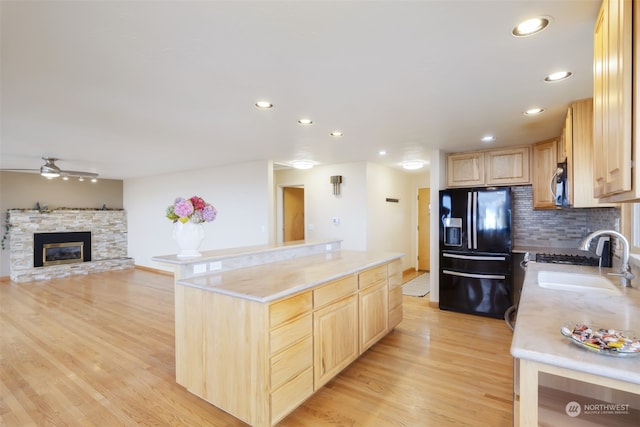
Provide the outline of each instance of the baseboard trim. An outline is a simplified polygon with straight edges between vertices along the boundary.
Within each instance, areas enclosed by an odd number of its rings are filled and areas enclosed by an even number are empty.
[[[135,265],[135,269],[137,269],[153,273],[169,276],[173,277],[174,276],[174,272],[159,269],[140,265]]]

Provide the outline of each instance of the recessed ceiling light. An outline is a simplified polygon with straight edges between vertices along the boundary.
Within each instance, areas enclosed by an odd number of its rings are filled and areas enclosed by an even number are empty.
[[[380,150],[379,152],[378,150],[378,155],[381,156],[385,156],[387,153],[387,151],[385,150]]]
[[[425,162],[421,160],[413,160],[409,161],[405,161],[401,163],[402,167],[407,170],[414,170],[422,168],[424,166]]]
[[[334,137],[339,137],[343,136],[343,132],[339,131],[334,131],[329,134]]]
[[[256,108],[267,109],[273,108],[273,104],[267,101],[259,101],[255,103]]]
[[[314,122],[312,120],[308,119],[299,119],[298,122],[298,124],[303,125],[310,125]]]
[[[309,169],[313,167],[315,163],[309,160],[295,160],[290,162],[291,166],[292,166],[297,169]]]
[[[554,82],[562,80],[569,78],[572,74],[571,72],[567,71],[560,71],[551,74],[546,77],[545,77],[544,81],[547,82]]]
[[[517,37],[522,37],[527,36],[538,33],[543,30],[548,26],[550,22],[550,18],[546,17],[538,17],[534,18],[528,19],[519,24],[512,30],[512,34]]]
[[[544,112],[544,109],[542,108],[534,108],[527,110],[522,114],[527,115],[535,115]]]
[[[496,137],[492,135],[486,135],[481,138],[481,142],[492,142],[496,140]]]

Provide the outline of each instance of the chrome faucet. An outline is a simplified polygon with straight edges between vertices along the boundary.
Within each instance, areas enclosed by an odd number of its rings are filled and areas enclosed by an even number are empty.
[[[579,248],[585,251],[589,250],[590,244],[594,237],[605,235],[609,235],[617,237],[623,243],[623,258],[620,273],[609,273],[609,275],[619,276],[621,285],[625,287],[631,287],[631,280],[635,277],[630,268],[629,261],[629,257],[630,249],[628,240],[619,232],[611,230],[599,230],[589,234],[580,244]]]

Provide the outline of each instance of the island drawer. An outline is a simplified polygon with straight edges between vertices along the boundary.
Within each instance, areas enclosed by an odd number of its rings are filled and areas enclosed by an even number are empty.
[[[343,278],[336,280],[313,291],[314,308],[318,308],[347,296],[356,292],[357,288],[357,277],[354,275],[350,275]]]
[[[359,288],[361,289],[366,288],[375,284],[387,278],[387,264],[371,268],[359,273]]]
[[[282,325],[277,328],[270,331],[270,351],[271,355],[275,354],[290,345],[300,340],[306,336],[310,336],[312,333],[312,314],[308,314],[288,323]]]
[[[271,357],[271,390],[275,390],[284,384],[292,380],[304,370],[312,367],[313,359],[313,341],[311,335],[308,338],[293,345],[275,356]]]
[[[294,296],[270,305],[269,310],[270,327],[273,328],[311,310],[312,308],[312,293],[309,291]]]
[[[397,260],[390,262],[388,265],[388,275],[391,276],[398,274],[402,277],[402,264],[401,260]]]
[[[313,369],[310,368],[302,373],[279,389],[271,394],[271,422],[273,426],[297,407],[313,393]]]
[[[396,326],[402,321],[403,315],[403,308],[401,304],[400,306],[393,308],[389,311],[389,329],[393,329]]]
[[[402,304],[402,288],[400,287],[396,287],[394,288],[389,290],[389,308],[392,309]]]

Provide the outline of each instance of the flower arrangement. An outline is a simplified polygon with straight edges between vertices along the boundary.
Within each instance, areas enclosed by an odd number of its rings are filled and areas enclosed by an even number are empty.
[[[217,215],[217,209],[197,196],[193,196],[192,198],[186,199],[180,197],[176,198],[175,202],[167,207],[166,212],[166,217],[174,222],[181,221],[179,222],[186,223],[190,221],[197,224],[205,222],[211,222],[215,220]]]

